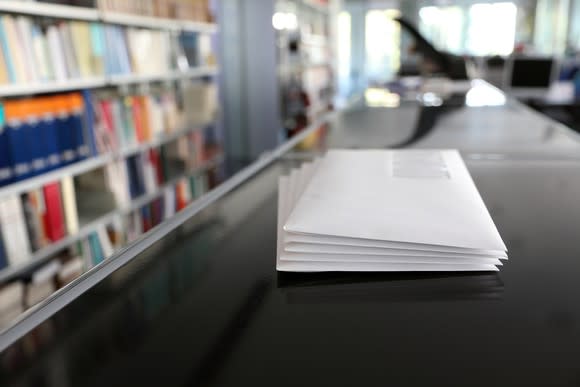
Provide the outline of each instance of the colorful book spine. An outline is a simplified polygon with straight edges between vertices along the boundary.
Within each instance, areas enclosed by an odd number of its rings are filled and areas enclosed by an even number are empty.
[[[13,174],[12,165],[13,165],[11,152],[10,141],[4,113],[4,105],[0,103],[0,187],[7,185],[11,183],[13,178]]]
[[[6,254],[10,265],[20,265],[24,264],[29,260],[31,251],[22,204],[19,196],[15,195],[0,199],[0,216],[1,234],[4,244]]]
[[[66,226],[63,217],[63,207],[59,182],[44,185],[43,189],[46,206],[46,212],[44,218],[44,223],[47,236],[50,241],[55,242],[61,240],[66,234]]]
[[[32,176],[31,159],[31,152],[29,148],[29,143],[26,134],[30,132],[26,129],[25,119],[27,113],[23,110],[24,106],[21,101],[6,101],[4,105],[6,124],[5,129],[7,132],[8,142],[11,150],[13,174],[14,180],[19,181]]]

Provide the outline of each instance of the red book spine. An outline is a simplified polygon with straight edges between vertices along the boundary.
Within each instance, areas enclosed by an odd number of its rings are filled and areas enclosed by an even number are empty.
[[[115,130],[115,124],[114,124],[110,101],[100,101],[101,112],[103,117],[104,124],[108,135],[110,139],[114,142],[112,145],[114,149],[118,149],[118,141],[117,136]]]
[[[138,98],[132,97],[132,110],[137,140],[140,144],[146,141],[143,124],[142,120],[143,116],[143,111],[142,106]]]
[[[176,205],[177,211],[181,211],[183,209],[187,206],[187,203],[184,190],[185,190],[184,184],[180,181],[176,186]]]
[[[162,171],[160,156],[158,151],[154,149],[151,149],[149,153],[151,164],[152,164],[155,171],[156,179],[157,184],[159,185],[163,184],[164,181],[163,170]]]
[[[50,241],[55,242],[65,237],[65,223],[63,217],[63,209],[60,189],[58,181],[54,183],[48,184],[43,187],[43,191],[46,205],[46,210],[44,216],[44,223],[46,235]]]

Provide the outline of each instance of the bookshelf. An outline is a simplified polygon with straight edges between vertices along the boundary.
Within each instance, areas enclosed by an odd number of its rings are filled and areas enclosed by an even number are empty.
[[[215,77],[219,75],[212,40],[219,28],[209,15],[209,4],[203,0],[173,2],[175,6],[187,6],[183,14],[151,16],[157,3],[150,0],[150,14],[142,15],[125,12],[129,2],[101,2],[94,8],[29,1],[0,0],[0,26],[6,34],[0,41],[0,110],[0,301],[3,288],[21,286],[24,295],[35,291],[37,273],[58,283],[56,272],[46,277],[46,270],[83,263],[78,276],[110,257],[113,253],[191,204],[219,183],[219,172],[225,159],[217,128],[219,109]],[[30,173],[5,177],[6,166],[15,171],[25,152],[30,152]],[[197,11],[200,4],[208,8],[193,20],[181,19]],[[103,203],[95,213],[85,209],[102,198]],[[46,153],[52,145],[58,147],[56,155]],[[16,307],[25,309],[31,306],[24,300]],[[93,192],[93,180],[104,185]],[[21,254],[14,241],[23,240]],[[139,10],[148,0],[133,3]],[[61,160],[49,169],[53,157]],[[8,164],[1,153],[8,154]],[[0,302],[0,313],[6,312]]]
[[[197,175],[220,165],[224,160],[224,155],[218,155],[192,171],[170,181],[161,186],[153,193],[142,196],[134,200],[130,207],[126,208],[119,208],[112,211],[83,225],[75,235],[71,235],[45,248],[34,253],[26,264],[10,266],[0,271],[0,283],[12,280],[23,274],[28,273],[35,268],[40,266],[48,260],[55,254],[93,233],[101,227],[106,226],[112,223],[117,216],[124,215],[145,205],[157,198],[168,188],[174,186],[176,182],[182,178]]]
[[[46,3],[34,1],[20,1],[4,0],[0,2],[0,13],[7,13],[34,16],[52,17],[52,18],[103,22],[113,24],[154,29],[163,29],[176,31],[181,30],[208,33],[214,33],[218,32],[218,27],[216,23],[198,22],[194,21],[146,16],[110,11],[102,11],[94,8]]]
[[[276,10],[279,20],[282,20],[277,27],[278,65],[278,75],[281,93],[282,121],[287,137],[291,137],[297,133],[333,108],[334,81],[333,66],[332,31],[330,19],[332,2],[327,1],[303,0],[278,0]]]
[[[0,13],[8,13],[35,16],[52,17],[62,19],[70,19],[90,21],[98,21],[100,17],[100,13],[97,9],[84,7],[55,4],[32,1],[22,1],[4,0],[0,2]]]
[[[0,98],[14,97],[50,93],[55,93],[86,89],[92,89],[128,85],[139,85],[145,83],[184,80],[202,77],[212,77],[219,74],[219,69],[215,66],[201,66],[197,68],[191,68],[184,71],[175,70],[167,73],[147,75],[135,74],[116,75],[105,77],[95,77],[84,79],[74,79],[62,81],[50,81],[39,83],[15,84],[10,84],[0,85]]]
[[[7,196],[19,195],[23,193],[37,188],[53,181],[61,179],[66,176],[74,177],[102,167],[115,160],[123,159],[136,154],[145,152],[150,149],[159,147],[170,142],[178,139],[196,130],[200,130],[213,124],[213,122],[199,125],[193,125],[186,129],[176,131],[172,133],[166,134],[154,140],[138,144],[128,146],[118,151],[100,155],[73,164],[42,175],[24,180],[4,187],[0,187],[0,198]]]

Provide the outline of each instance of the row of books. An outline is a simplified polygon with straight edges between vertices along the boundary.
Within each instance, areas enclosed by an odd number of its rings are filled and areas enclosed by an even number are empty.
[[[119,215],[108,225],[102,225],[79,242],[59,253],[51,260],[24,278],[4,285],[0,290],[0,327],[7,325],[27,309],[44,300],[60,288],[68,284],[87,271],[111,257],[116,251],[171,217],[209,189],[210,182],[206,173],[180,178],[173,186],[167,187],[159,197],[139,208],[125,215]],[[3,255],[3,249],[0,248],[0,259]]]
[[[145,16],[168,18],[172,18],[202,22],[213,22],[213,17],[209,5],[209,0],[127,0],[123,1],[113,0],[98,0],[98,6],[100,10],[134,14]]]
[[[121,96],[113,92],[95,93],[92,103],[95,113],[96,153],[104,153],[118,151],[131,146],[149,142],[180,130],[187,129],[188,125],[209,123],[214,121],[218,110],[216,84],[197,82],[183,87],[179,91],[159,89],[148,94],[137,94]]]
[[[13,0],[11,1],[31,2],[70,5],[88,8],[97,8],[101,11],[131,14],[143,16],[175,19],[207,23],[214,22],[213,12],[210,6],[210,0],[103,0]]]
[[[14,181],[19,181],[77,161],[90,155],[85,138],[83,120],[84,102],[81,94],[76,93],[46,97],[6,101],[0,105],[0,186],[6,185]]]
[[[214,64],[215,60],[212,54],[210,37],[205,34],[193,32],[184,32],[177,36],[167,31],[127,27],[115,25],[81,21],[62,21],[51,19],[33,19],[27,16],[16,16],[5,14],[0,16],[0,84],[16,84],[52,81],[61,81],[102,76],[129,75],[158,75],[202,65]]]
[[[112,92],[86,92],[10,100],[0,104],[0,187],[24,180],[96,155],[120,151],[134,145],[148,143],[180,130],[189,130],[191,126],[207,124],[214,120],[218,110],[216,85],[200,82],[177,89],[165,89],[151,90],[149,94],[132,94],[121,96]]]
[[[6,195],[0,198],[0,238],[3,246],[0,250],[0,269],[10,265],[22,265],[29,261],[32,254],[68,236],[77,234],[83,225],[115,211],[130,211],[134,205],[135,200],[140,200],[161,195],[160,189],[181,177],[195,172],[216,157],[216,145],[206,142],[203,131],[197,130],[162,146],[127,158],[113,161],[102,168],[98,168],[76,177],[66,176],[59,180],[20,194]],[[182,208],[180,201],[176,201],[175,209]]]

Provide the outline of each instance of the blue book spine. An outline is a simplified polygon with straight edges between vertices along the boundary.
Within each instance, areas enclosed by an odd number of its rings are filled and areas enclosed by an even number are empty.
[[[59,168],[61,165],[61,159],[59,151],[59,138],[58,123],[56,119],[53,115],[47,115],[43,117],[41,126],[42,128],[42,138],[44,143],[47,167],[47,170],[53,170]]]
[[[119,56],[117,48],[117,40],[115,37],[115,26],[105,26],[105,33],[107,44],[107,55],[106,57],[108,73],[110,75],[116,75],[121,73],[120,65]]]
[[[103,253],[98,239],[98,235],[95,233],[91,233],[89,236],[89,243],[91,250],[92,262],[93,266],[95,266],[102,262],[103,262]]]
[[[65,129],[66,134],[65,141],[65,162],[68,164],[74,163],[78,160],[77,153],[78,146],[77,139],[75,117],[72,111],[69,111],[67,114]]]
[[[12,158],[11,154],[7,128],[6,125],[3,105],[0,103],[0,187],[10,184],[12,182],[13,172]]]
[[[6,128],[8,136],[8,141],[12,157],[14,181],[21,181],[31,176],[31,160],[28,139],[27,141],[25,123],[18,120],[11,120],[7,122]]]
[[[134,176],[136,176],[136,170],[134,170],[134,166],[131,160],[132,159],[131,157],[126,160],[126,162],[129,187],[129,192],[132,199],[135,199],[137,196],[137,191],[135,183]]]
[[[44,142],[42,137],[42,122],[41,117],[31,117],[26,123],[24,127],[26,133],[24,134],[27,138],[28,146],[31,158],[31,175],[35,176],[46,172],[47,168],[47,155],[45,152]]]
[[[58,137],[59,154],[61,162],[61,165],[67,165],[74,161],[74,151],[71,139],[71,126],[70,113],[64,110],[58,113],[56,121],[57,125]]]
[[[124,73],[132,73],[133,71],[131,64],[131,60],[129,56],[128,46],[126,33],[124,28],[118,27],[118,40],[119,50],[121,55],[122,61],[122,65]]]
[[[84,107],[83,124],[83,143],[87,145],[88,151],[88,156],[97,156],[99,152],[97,146],[94,129],[95,119],[95,112],[91,94],[89,90],[83,90],[82,93]]]
[[[90,23],[90,32],[92,53],[94,57],[98,58],[105,59],[107,55],[106,49],[105,38],[103,34],[103,26],[97,23]],[[106,62],[104,71],[108,74],[106,67]]]
[[[85,134],[84,136],[85,129],[83,123],[83,108],[84,104],[81,98],[80,104],[74,107],[74,109],[71,113],[71,118],[73,138],[72,141],[75,151],[75,161],[83,160],[89,156],[89,150],[85,140]],[[76,98],[79,96],[75,96],[75,100]]]

